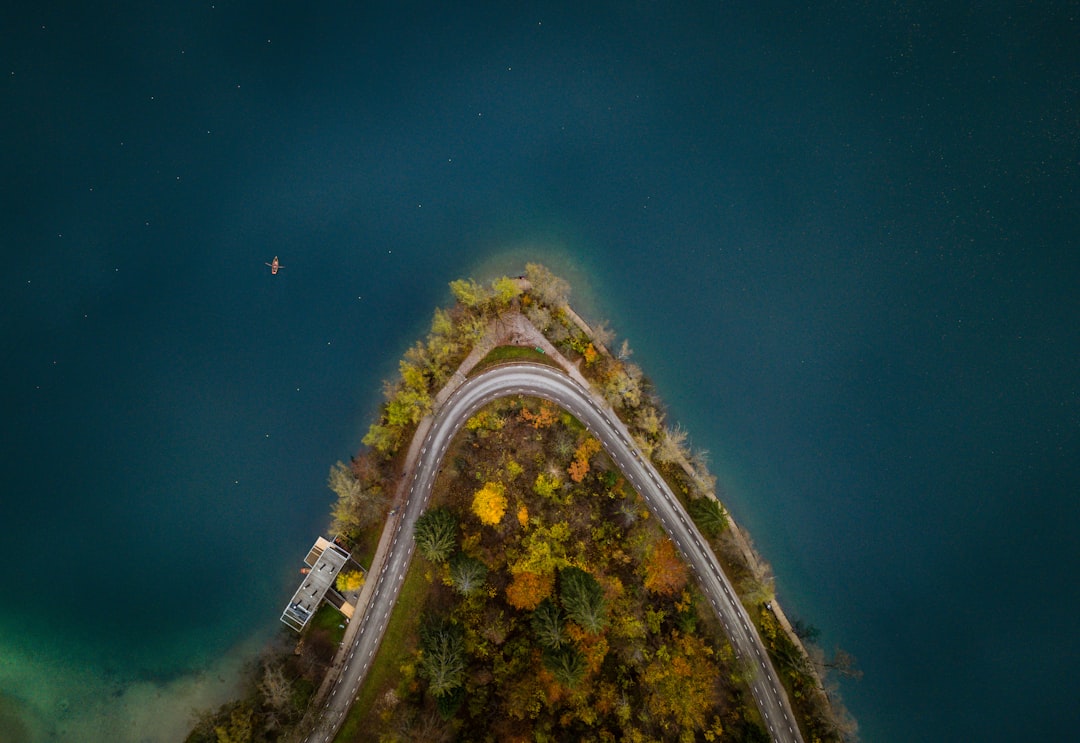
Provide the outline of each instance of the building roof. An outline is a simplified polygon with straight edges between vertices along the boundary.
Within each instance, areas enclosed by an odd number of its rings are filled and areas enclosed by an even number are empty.
[[[333,584],[336,576],[352,555],[338,545],[319,536],[304,561],[310,569],[281,616],[281,621],[299,632],[306,625]]]

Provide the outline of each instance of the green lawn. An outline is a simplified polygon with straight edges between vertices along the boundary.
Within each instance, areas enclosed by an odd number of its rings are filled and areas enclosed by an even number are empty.
[[[376,699],[389,688],[397,688],[401,675],[399,668],[401,656],[414,646],[421,610],[430,585],[425,577],[425,572],[429,570],[429,565],[422,559],[414,558],[405,579],[373,664],[369,670],[356,699],[335,739],[335,743],[353,743],[370,738],[373,722],[371,717]]]
[[[530,347],[508,346],[498,346],[490,352],[470,371],[469,375],[474,376],[485,369],[501,363],[527,361],[545,364],[557,368],[561,368],[551,358],[541,351]]]
[[[330,604],[323,603],[309,622],[310,631],[321,631],[326,632],[331,641],[336,645],[340,645],[344,635],[345,616]]]

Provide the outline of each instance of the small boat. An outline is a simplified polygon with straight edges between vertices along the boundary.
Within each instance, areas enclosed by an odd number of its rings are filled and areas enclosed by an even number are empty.
[[[272,275],[276,275],[281,267],[282,267],[277,256],[275,256],[271,263],[265,263],[265,265],[271,268]]]

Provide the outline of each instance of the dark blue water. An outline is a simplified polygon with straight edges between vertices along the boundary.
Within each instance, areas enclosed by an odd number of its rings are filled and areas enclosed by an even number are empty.
[[[1060,738],[1078,726],[1074,695],[1078,493],[1080,146],[1080,15],[1074,3],[916,4],[574,4],[525,8],[221,2],[165,8],[126,2],[77,9],[44,2],[0,14],[0,128],[3,403],[0,515],[0,721],[21,715],[32,740],[174,740],[198,694],[211,699],[262,637],[273,631],[306,545],[328,518],[327,468],[356,450],[384,379],[455,277],[519,272],[526,260],[541,260],[570,278],[585,314],[612,320],[698,446],[708,449],[731,507],[775,566],[785,607],[858,657],[865,678],[840,688],[869,741]],[[285,268],[273,278],[263,263],[278,254]]]

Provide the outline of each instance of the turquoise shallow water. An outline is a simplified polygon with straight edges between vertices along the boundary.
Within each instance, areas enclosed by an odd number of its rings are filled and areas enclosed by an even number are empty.
[[[4,422],[0,466],[0,727],[14,740],[176,740],[194,708],[226,694],[240,664],[273,632],[307,545],[328,518],[327,468],[356,450],[384,379],[457,276],[511,273],[538,259],[570,278],[586,316],[611,319],[697,446],[709,449],[730,506],[775,566],[785,607],[858,656],[865,678],[841,688],[868,741],[1058,738],[1077,727],[1069,675],[1078,658],[1074,633],[1078,467],[1077,99],[1076,21],[1065,4],[983,10],[904,4],[833,6],[683,4],[677,11],[623,4],[476,11],[382,5],[309,9],[286,3],[238,3],[153,9],[133,3],[92,10],[47,3],[5,14],[0,24],[3,250],[0,341]],[[285,268],[275,277],[262,264],[277,254]]]

